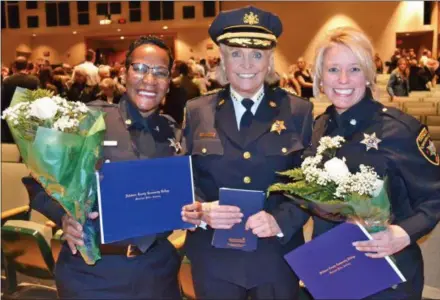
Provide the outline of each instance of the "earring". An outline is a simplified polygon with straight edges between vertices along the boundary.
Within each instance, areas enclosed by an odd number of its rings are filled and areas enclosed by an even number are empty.
[[[370,86],[370,82],[368,81],[366,81],[366,86]]]

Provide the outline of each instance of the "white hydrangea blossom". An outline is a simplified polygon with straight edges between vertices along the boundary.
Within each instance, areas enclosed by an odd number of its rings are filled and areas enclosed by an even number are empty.
[[[323,186],[333,183],[337,186],[333,196],[338,198],[342,198],[347,195],[352,193],[356,193],[360,195],[377,196],[383,186],[383,182],[373,168],[365,165],[360,165],[359,169],[360,171],[354,174],[350,173],[345,158],[341,158],[334,157],[329,160],[321,167],[320,165],[323,159],[323,155],[327,150],[340,148],[345,139],[340,136],[334,137],[322,137],[319,142],[316,156],[307,157],[303,162],[301,166],[306,182],[313,183]]]
[[[21,102],[3,111],[2,119],[6,119],[14,125],[19,126],[20,122],[20,118],[24,119],[28,122],[31,118],[35,121],[44,121],[48,120],[53,124],[51,128],[61,131],[63,131],[75,129],[79,126],[79,117],[89,112],[89,108],[82,102],[72,102],[58,96],[51,97],[43,97],[30,102]]]
[[[317,153],[318,155],[322,155],[326,150],[331,149],[335,149],[340,148],[343,142],[345,142],[345,140],[343,137],[339,136],[331,137],[325,136],[321,138],[319,142],[319,146],[317,148]]]

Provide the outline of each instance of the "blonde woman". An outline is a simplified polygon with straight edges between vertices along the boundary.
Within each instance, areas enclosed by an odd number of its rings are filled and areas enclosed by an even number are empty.
[[[388,177],[388,193],[391,204],[391,218],[386,230],[372,234],[372,240],[355,242],[353,246],[370,258],[382,258],[386,256],[393,255],[397,265],[407,281],[394,288],[389,288],[370,297],[367,299],[421,299],[424,282],[423,275],[423,260],[417,240],[430,232],[440,220],[440,160],[426,127],[410,116],[397,109],[384,106],[373,99],[371,91],[376,73],[371,42],[362,32],[352,28],[343,27],[331,31],[318,48],[315,66],[314,86],[315,98],[322,89],[333,104],[315,122],[312,140],[311,153],[316,152],[317,144],[321,136],[343,136],[346,140],[335,156],[340,158],[344,157],[351,172],[357,172],[362,164],[373,167],[381,178]],[[336,225],[338,225],[314,216],[314,237],[324,233]]]
[[[392,71],[389,81],[387,85],[387,90],[392,99],[392,100],[396,100],[400,97],[407,97],[409,94],[409,71],[408,62],[406,58],[400,58],[398,61],[398,65],[396,69]]]

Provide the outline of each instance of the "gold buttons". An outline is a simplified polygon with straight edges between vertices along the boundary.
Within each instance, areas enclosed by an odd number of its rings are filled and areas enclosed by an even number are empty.
[[[206,148],[202,148],[202,153],[205,154],[207,153],[207,149]]]
[[[247,184],[251,183],[251,178],[249,176],[245,176],[243,180],[244,183]]]
[[[284,147],[281,149],[282,153],[287,153],[287,148]]]
[[[243,153],[244,160],[245,159],[249,159],[251,156],[250,152],[247,151]]]

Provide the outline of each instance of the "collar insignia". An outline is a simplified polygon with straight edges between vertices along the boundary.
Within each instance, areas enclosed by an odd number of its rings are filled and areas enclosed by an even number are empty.
[[[270,101],[269,104],[269,106],[273,108],[277,107],[277,105],[274,101]]]
[[[182,148],[179,142],[176,141],[175,138],[168,138],[168,139],[170,143],[169,147],[173,147],[174,148],[176,153],[179,153],[182,149]]]
[[[257,14],[256,16],[253,12],[248,13],[250,14],[245,14],[243,18],[243,22],[246,24],[253,25],[255,25],[259,23],[259,19]]]
[[[131,125],[132,123],[131,119],[126,119],[125,122],[126,125]]]
[[[223,99],[221,99],[218,104],[218,106],[222,106],[225,102],[225,100]]]
[[[370,135],[365,133],[364,134],[364,139],[359,143],[367,145],[366,146],[366,151],[370,150],[372,148],[378,150],[378,145],[382,140],[376,137],[376,133],[375,132]]]
[[[156,126],[154,129],[155,131],[160,132],[159,126]]]
[[[270,132],[276,132],[280,135],[282,130],[286,130],[288,128],[286,128],[283,120],[277,120],[272,124]]]

